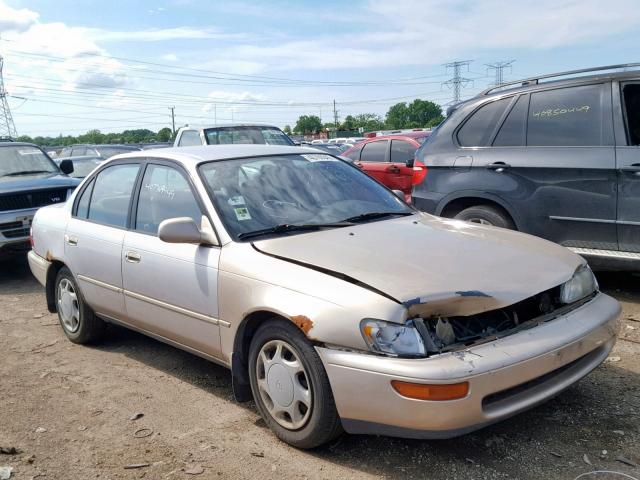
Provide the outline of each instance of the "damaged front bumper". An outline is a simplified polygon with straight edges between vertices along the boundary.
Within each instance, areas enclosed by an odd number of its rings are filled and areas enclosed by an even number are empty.
[[[350,433],[375,434],[413,438],[450,438],[472,431],[530,408],[557,394],[587,374],[603,361],[614,346],[618,329],[619,303],[607,295],[598,294],[594,299],[574,310],[551,321],[492,342],[475,346],[462,351],[446,353],[423,359],[402,359],[317,347],[330,381],[337,408],[345,430]],[[392,380],[429,384],[469,383],[469,394],[464,398],[446,401],[428,401],[411,399],[400,395],[391,386]]]

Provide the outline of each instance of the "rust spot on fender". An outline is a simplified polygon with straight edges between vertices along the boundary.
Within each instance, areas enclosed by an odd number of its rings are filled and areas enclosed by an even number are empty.
[[[291,316],[291,320],[296,326],[302,330],[305,335],[308,335],[308,333],[313,327],[313,323],[307,316],[301,315]]]
[[[52,261],[54,260],[53,256],[49,250],[47,250],[45,257],[46,260],[48,261]]]

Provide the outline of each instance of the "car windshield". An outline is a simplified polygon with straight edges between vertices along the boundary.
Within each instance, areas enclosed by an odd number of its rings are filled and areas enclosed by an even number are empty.
[[[140,150],[140,148],[130,147],[97,147],[98,152],[103,159],[107,159],[113,156],[118,154],[127,153]]]
[[[207,141],[209,145],[224,144],[254,144],[285,145],[290,146],[294,144],[286,134],[280,130],[273,127],[251,126],[238,126],[236,127],[224,127],[208,129],[204,130]]]
[[[317,153],[270,156],[209,162],[200,166],[200,172],[216,208],[229,233],[238,240],[261,231],[282,227],[305,227],[311,230],[315,227],[325,226],[329,228],[350,225],[358,221],[366,221],[401,215],[411,215],[413,210],[381,185],[356,168],[330,155]],[[276,233],[281,233],[287,229],[281,228]]]
[[[0,177],[24,174],[37,173],[59,173],[58,167],[38,148],[30,146],[17,146],[4,146],[0,147]]]

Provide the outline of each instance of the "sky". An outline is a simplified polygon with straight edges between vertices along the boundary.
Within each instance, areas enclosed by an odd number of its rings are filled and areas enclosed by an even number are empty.
[[[323,122],[332,122],[334,99],[339,119],[361,113],[384,114],[393,103],[421,98],[446,106],[454,99],[451,87],[445,83],[453,73],[443,65],[455,61],[472,61],[461,72],[466,81],[461,98],[471,97],[495,81],[495,74],[486,64],[514,60],[511,68],[504,71],[505,81],[558,71],[638,61],[636,47],[640,40],[640,9],[636,0],[572,0],[502,1],[434,0],[270,1],[153,0],[95,2],[84,0],[0,0],[0,53],[4,58],[4,81],[18,134],[52,136],[83,133],[94,127],[106,133],[135,128],[158,129],[171,126],[171,107],[175,107],[176,126],[236,122],[256,122],[293,126],[300,115],[319,115]]]

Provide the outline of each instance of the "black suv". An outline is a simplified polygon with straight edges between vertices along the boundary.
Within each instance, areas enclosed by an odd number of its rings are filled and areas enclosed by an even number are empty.
[[[39,207],[56,203],[63,203],[81,181],[66,176],[74,171],[71,160],[63,161],[59,168],[41,148],[33,144],[16,142],[0,142],[0,257],[5,257],[17,252],[29,249],[29,236],[31,221],[36,211]]]
[[[640,65],[627,64],[554,74],[506,84],[486,90],[477,96],[450,109],[447,118],[415,155],[429,168],[425,181],[413,189],[414,206],[428,213],[527,232],[557,242],[587,257],[596,266],[639,269],[640,263],[640,71],[610,72]]]

